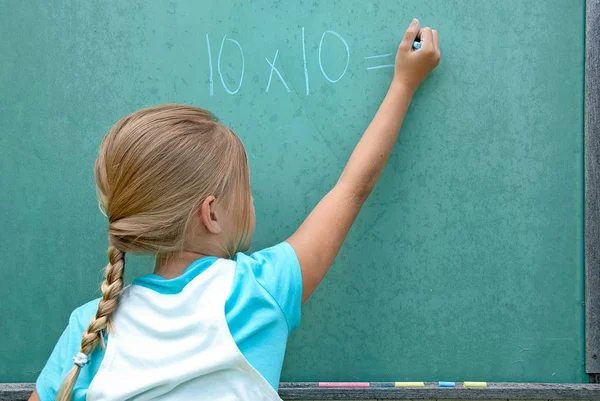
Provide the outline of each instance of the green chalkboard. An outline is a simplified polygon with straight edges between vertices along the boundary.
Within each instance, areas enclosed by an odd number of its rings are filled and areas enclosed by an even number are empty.
[[[67,322],[71,309],[97,296],[106,250],[105,222],[96,204],[92,167],[102,136],[119,117],[142,107],[167,102],[189,103],[209,108],[240,135],[248,148],[258,219],[254,248],[269,246],[288,237],[337,178],[351,150],[377,108],[392,74],[393,53],[407,23],[414,17],[439,29],[443,56],[441,64],[416,95],[394,153],[378,187],[362,211],[329,275],[303,310],[303,324],[291,337],[282,381],[347,380],[456,380],[584,382],[583,144],[584,0],[280,1],[93,1],[3,1],[0,17],[0,297],[0,382],[34,380]],[[128,261],[128,279],[152,271],[151,259],[142,257]]]

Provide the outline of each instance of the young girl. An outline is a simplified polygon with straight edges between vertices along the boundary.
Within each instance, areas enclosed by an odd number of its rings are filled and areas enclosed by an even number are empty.
[[[101,298],[76,309],[39,378],[30,400],[201,400],[280,400],[277,390],[288,334],[299,325],[301,303],[307,300],[330,267],[360,209],[377,182],[392,149],[414,91],[440,60],[437,31],[420,27],[417,20],[412,21],[397,51],[393,81],[378,111],[356,147],[338,181],[291,237],[277,245],[248,256],[239,252],[248,250],[255,224],[246,153],[239,138],[205,109],[181,105],[164,105],[141,110],[119,120],[104,139],[94,168],[100,202],[109,222],[108,262]],[[123,289],[125,254],[131,252],[156,254],[155,273],[142,277]],[[416,51],[411,46],[420,35],[422,48]]]

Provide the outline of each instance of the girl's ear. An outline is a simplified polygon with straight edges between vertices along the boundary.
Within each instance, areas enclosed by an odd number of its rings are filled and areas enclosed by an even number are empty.
[[[218,234],[222,231],[219,222],[219,216],[217,216],[216,198],[211,195],[206,198],[202,203],[199,211],[198,211],[200,219],[208,231],[214,234]]]

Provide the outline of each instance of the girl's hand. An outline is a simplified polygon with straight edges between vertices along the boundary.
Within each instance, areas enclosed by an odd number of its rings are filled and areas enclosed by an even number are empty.
[[[394,83],[403,85],[412,92],[414,92],[431,71],[439,64],[441,53],[440,55],[438,32],[428,27],[420,29],[418,20],[414,19],[406,31],[403,39],[398,48],[395,61]],[[413,48],[413,42],[420,37],[421,47],[418,51]]]

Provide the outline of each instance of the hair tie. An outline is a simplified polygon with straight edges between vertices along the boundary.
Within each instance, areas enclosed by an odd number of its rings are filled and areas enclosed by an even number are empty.
[[[74,364],[80,367],[81,368],[84,366],[89,363],[88,355],[85,354],[81,352],[79,352],[73,359]]]

